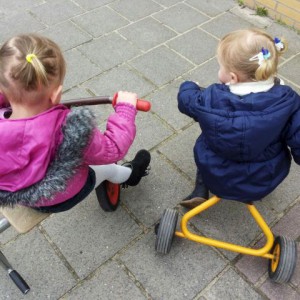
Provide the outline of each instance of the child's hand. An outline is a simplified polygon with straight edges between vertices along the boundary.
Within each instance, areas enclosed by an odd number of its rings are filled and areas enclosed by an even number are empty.
[[[137,94],[125,91],[119,91],[118,94],[117,101],[115,102],[120,103],[127,103],[131,104],[135,107],[136,107],[137,99]]]

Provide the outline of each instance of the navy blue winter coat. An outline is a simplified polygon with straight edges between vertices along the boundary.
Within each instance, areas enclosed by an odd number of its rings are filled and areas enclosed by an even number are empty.
[[[238,96],[230,92],[229,87],[223,84],[214,84],[205,89],[200,89],[198,85],[193,82],[188,81],[181,84],[178,96],[178,107],[181,112],[191,117],[200,124],[202,132],[196,142],[194,149],[195,161],[206,185],[212,193],[222,198],[248,202],[261,199],[275,189],[289,173],[292,155],[296,163],[300,165],[300,96],[288,86],[282,85],[275,85],[267,92],[251,93],[244,96]]]

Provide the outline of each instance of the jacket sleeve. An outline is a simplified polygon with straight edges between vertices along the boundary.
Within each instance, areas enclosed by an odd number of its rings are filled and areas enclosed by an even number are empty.
[[[84,155],[85,161],[88,165],[97,165],[114,163],[124,158],[134,140],[136,133],[135,119],[136,113],[136,108],[130,104],[124,103],[118,103],[115,108],[115,113],[111,114],[107,121],[106,130],[103,134],[99,129],[94,129],[93,135]]]
[[[291,150],[291,153],[295,162],[299,165],[300,165],[300,110],[297,110],[293,115],[290,121],[288,128],[287,137],[286,141]],[[299,100],[300,102],[300,97]]]
[[[194,82],[190,81],[183,82],[180,86],[178,94],[178,107],[179,111],[183,113],[196,120],[196,109],[195,109],[197,105],[201,105],[203,102],[203,93],[204,89],[200,87]]]

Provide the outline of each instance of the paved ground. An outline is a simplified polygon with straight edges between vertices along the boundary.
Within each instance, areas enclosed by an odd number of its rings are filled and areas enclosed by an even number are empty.
[[[198,80],[204,87],[217,80],[217,64],[215,56],[215,48],[220,38],[231,30],[256,26],[264,28],[274,36],[285,36],[291,46],[280,62],[279,76],[300,93],[299,73],[300,65],[300,36],[290,29],[268,19],[255,16],[253,11],[242,9],[232,0],[217,1],[195,0],[68,0],[61,1],[39,0],[0,0],[0,42],[15,34],[26,31],[40,32],[54,39],[63,49],[68,65],[64,98],[87,97],[93,95],[111,95],[119,89],[136,91],[140,96],[152,101],[152,111],[148,113],[139,113],[137,118],[138,132],[136,140],[126,159],[131,159],[137,148],[149,149],[153,157],[151,174],[137,187],[125,190],[122,194],[122,204],[115,213],[104,213],[99,207],[94,194],[71,211],[51,216],[38,227],[24,235],[19,235],[11,228],[0,235],[1,248],[10,261],[28,282],[31,287],[30,293],[24,298],[1,268],[0,299],[167,299],[225,299],[300,299],[300,263],[290,284],[281,285],[270,282],[267,273],[267,260],[228,252],[176,238],[169,254],[165,256],[156,254],[154,250],[155,237],[153,229],[165,208],[177,207],[178,202],[192,189],[195,170],[191,149],[199,132],[198,126],[190,119],[180,114],[177,109],[176,96],[179,85],[185,79]],[[243,205],[228,200],[192,220],[191,228],[198,233],[247,245],[261,243],[262,235]],[[275,234],[282,234],[300,241],[300,189],[299,180],[300,168],[293,165],[290,175],[275,191],[257,206]],[[96,111],[100,128],[104,129],[105,121],[112,109],[108,106],[99,106]],[[185,212],[179,208],[180,216]]]

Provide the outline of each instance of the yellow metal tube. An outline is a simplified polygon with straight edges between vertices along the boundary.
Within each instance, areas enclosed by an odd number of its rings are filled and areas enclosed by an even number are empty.
[[[261,216],[257,210],[254,205],[247,205],[250,212],[266,236],[267,240],[265,246],[259,249],[254,249],[242,246],[221,241],[201,236],[195,234],[190,232],[187,228],[187,224],[190,219],[196,215],[218,203],[221,199],[215,196],[200,205],[186,213],[181,220],[181,232],[176,231],[174,235],[184,238],[200,243],[207,245],[216,247],[235,252],[256,256],[260,256],[272,259],[274,256],[268,253],[271,249],[274,242],[274,238],[272,233],[270,229]]]

